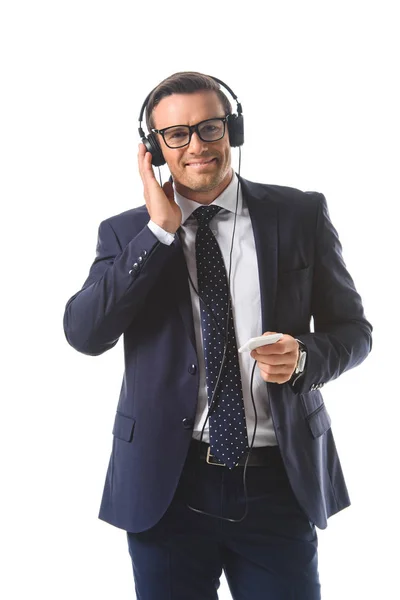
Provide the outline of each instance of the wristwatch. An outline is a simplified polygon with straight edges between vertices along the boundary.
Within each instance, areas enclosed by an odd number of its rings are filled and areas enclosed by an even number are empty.
[[[306,347],[300,340],[296,339],[299,345],[299,354],[297,363],[295,369],[294,374],[296,375],[301,374],[304,372],[306,363],[307,355],[307,351]]]

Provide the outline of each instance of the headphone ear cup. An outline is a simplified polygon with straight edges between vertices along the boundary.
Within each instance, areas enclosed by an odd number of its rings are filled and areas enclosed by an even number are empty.
[[[160,146],[156,137],[154,133],[152,133],[145,137],[142,138],[142,142],[145,146],[147,151],[149,151],[152,155],[152,165],[157,167],[165,164],[166,162],[164,157]]]
[[[244,141],[244,128],[243,115],[230,114],[227,119],[228,125],[228,130],[230,142],[230,146],[237,147],[243,145]]]

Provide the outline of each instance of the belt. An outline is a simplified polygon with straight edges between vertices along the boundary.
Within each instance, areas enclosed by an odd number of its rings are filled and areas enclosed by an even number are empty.
[[[275,446],[253,447],[251,451],[247,464],[247,466],[266,466],[271,465],[272,462],[276,463],[277,459],[281,459],[279,448],[276,444]],[[198,457],[202,462],[204,461],[211,465],[226,467],[224,463],[219,462],[219,459],[211,454],[210,445],[202,441],[192,438],[190,449],[194,458]],[[244,466],[248,455],[248,450],[240,459],[236,466]]]

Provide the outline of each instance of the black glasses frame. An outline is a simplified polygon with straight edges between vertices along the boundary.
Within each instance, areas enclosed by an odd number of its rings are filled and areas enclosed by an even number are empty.
[[[195,131],[202,141],[207,142],[213,142],[218,141],[224,137],[226,128],[226,124],[229,114],[224,117],[216,117],[204,120],[196,124],[191,126],[185,125],[176,125],[161,129],[152,129],[151,131],[158,134],[162,135],[164,142],[166,146],[172,149],[176,149],[184,147],[190,144],[192,135]],[[214,140],[205,140],[201,135],[199,131],[199,126],[207,122],[217,120],[222,121],[224,126],[222,135],[218,138]],[[189,129],[189,138],[188,142],[179,146],[171,146],[166,142],[164,134],[167,130],[172,129],[178,127],[184,127]]]

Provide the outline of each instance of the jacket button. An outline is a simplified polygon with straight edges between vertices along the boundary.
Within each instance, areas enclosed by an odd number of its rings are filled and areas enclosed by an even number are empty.
[[[184,418],[182,421],[183,427],[186,429],[192,429],[194,425],[194,420],[190,418]]]
[[[134,263],[132,266],[132,268],[129,272],[129,274],[132,274],[133,271],[137,272],[139,268],[140,268],[138,263]]]
[[[197,368],[195,364],[191,364],[188,369],[189,373],[193,375],[196,373],[197,369]]]

